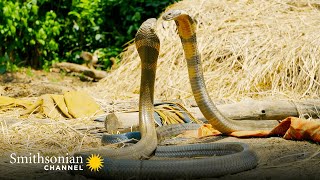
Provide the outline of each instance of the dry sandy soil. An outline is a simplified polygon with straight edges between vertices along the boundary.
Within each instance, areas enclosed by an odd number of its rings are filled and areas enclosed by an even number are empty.
[[[280,137],[264,138],[240,139],[229,137],[221,138],[216,142],[235,141],[248,143],[255,151],[259,158],[259,165],[254,169],[236,174],[220,177],[215,179],[263,179],[267,180],[274,179],[320,179],[320,173],[319,169],[320,163],[320,146],[316,143],[305,141],[295,141],[285,140]],[[86,82],[80,81],[78,77],[67,76],[56,73],[47,73],[39,71],[33,71],[30,73],[19,73],[0,75],[0,91],[2,96],[19,97],[17,98],[39,96],[48,93],[55,93],[59,94],[63,91],[68,90],[72,90],[87,86],[94,86],[95,82]],[[65,172],[43,172],[40,167],[32,165],[23,165],[19,166],[15,165],[10,165],[7,160],[2,160],[0,168],[0,179],[80,179],[86,179],[85,177],[79,176],[74,176],[70,175]],[[96,125],[101,127],[101,123]],[[214,142],[215,138],[212,139]]]

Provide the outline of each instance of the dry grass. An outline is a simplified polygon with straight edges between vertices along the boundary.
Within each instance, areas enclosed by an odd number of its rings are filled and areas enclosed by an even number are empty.
[[[262,1],[240,0],[197,0],[193,1],[183,1],[168,8],[186,10],[197,22],[197,31],[199,50],[202,57],[205,78],[208,89],[212,98],[217,99],[226,98],[236,100],[246,97],[257,98],[269,96],[276,98],[291,98],[295,99],[319,97],[320,77],[320,45],[319,33],[320,25],[320,5],[307,0],[295,1]],[[189,84],[186,65],[180,41],[177,35],[174,22],[165,22],[159,17],[157,31],[161,41],[161,50],[158,64],[155,99],[193,98]],[[111,99],[125,99],[138,94],[140,77],[140,62],[134,44],[130,44],[122,56],[122,65],[101,82],[96,88],[101,97],[111,97]]]
[[[72,154],[82,148],[95,147],[100,146],[100,140],[90,133],[94,128],[92,121],[83,119],[64,121],[59,121],[47,119],[39,119],[32,117],[23,120],[16,117],[5,118],[1,117],[0,126],[1,133],[0,138],[1,146],[0,151],[2,156],[6,156],[13,152],[18,153],[26,154],[39,152],[45,155],[61,154],[64,155],[67,153]]]
[[[202,58],[206,83],[212,99],[229,99],[235,101],[245,98],[261,98],[265,97],[298,99],[305,98],[318,98],[320,83],[320,48],[320,32],[320,5],[309,0],[293,1],[286,0],[266,1],[238,0],[195,0],[191,1],[185,0],[168,8],[183,9],[196,19],[199,50]],[[15,111],[0,114],[1,121],[0,152],[22,152],[71,153],[82,148],[99,146],[99,140],[88,135],[86,130],[79,130],[79,126],[85,127],[94,125],[93,121],[85,120],[57,121],[49,120],[44,124],[31,117],[25,120],[8,125],[12,119],[17,119],[19,112]],[[187,74],[187,69],[180,41],[177,35],[174,22],[165,22],[159,17],[157,31],[161,41],[161,49],[157,73],[155,99],[192,99],[192,95]],[[138,100],[140,77],[140,61],[135,47],[132,43],[122,54],[122,63],[119,68],[113,71],[95,87],[83,88],[105,108],[106,112],[121,111],[136,107]],[[133,98],[135,102],[130,102]]]

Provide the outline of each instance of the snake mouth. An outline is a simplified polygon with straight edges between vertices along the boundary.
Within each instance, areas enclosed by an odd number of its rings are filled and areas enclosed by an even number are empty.
[[[183,14],[183,11],[181,10],[170,10],[166,12],[165,12],[162,17],[164,19],[162,20],[168,21],[173,20],[178,17],[182,14]]]

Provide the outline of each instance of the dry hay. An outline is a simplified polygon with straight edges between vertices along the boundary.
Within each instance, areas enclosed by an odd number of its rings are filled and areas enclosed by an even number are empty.
[[[198,44],[202,59],[206,83],[212,99],[229,99],[238,100],[244,97],[257,98],[269,96],[276,98],[291,98],[295,99],[319,97],[320,77],[320,48],[319,30],[320,26],[320,4],[313,3],[309,0],[293,1],[288,0],[282,1],[223,0],[196,0],[192,1],[183,1],[173,5],[167,9],[183,9],[197,20],[197,30]],[[159,17],[157,27],[157,33],[161,41],[161,50],[158,65],[155,98],[160,99],[193,98],[188,78],[186,65],[180,41],[176,32],[176,27],[173,21],[169,22],[164,21]],[[135,47],[132,43],[122,54],[122,63],[119,68],[108,75],[94,90],[96,96],[109,99],[125,99],[136,96],[139,92],[140,74],[140,61]]]
[[[88,119],[79,119],[63,121],[64,120],[39,119],[35,117],[30,117],[27,119],[21,119],[10,113],[6,113],[6,115],[0,115],[0,131],[1,129],[0,141],[1,145],[0,150],[2,157],[7,157],[12,153],[29,155],[29,153],[40,153],[44,155],[66,155],[66,153],[72,154],[83,148],[94,147],[100,146],[100,140],[91,133],[103,128],[101,128]],[[7,116],[11,114],[11,116]]]

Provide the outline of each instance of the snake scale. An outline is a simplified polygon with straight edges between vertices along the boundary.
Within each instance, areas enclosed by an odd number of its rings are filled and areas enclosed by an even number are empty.
[[[98,154],[102,156],[104,160],[104,165],[103,169],[97,172],[92,172],[84,165],[85,171],[73,171],[74,174],[80,174],[91,177],[102,178],[157,178],[193,178],[216,177],[223,175],[235,173],[254,168],[257,164],[257,157],[247,144],[234,142],[216,143],[196,144],[180,146],[157,146],[158,140],[154,123],[153,110],[153,105],[154,89],[157,61],[160,49],[160,42],[155,32],[156,19],[152,18],[145,21],[140,27],[136,35],[135,40],[136,47],[141,60],[141,74],[139,108],[139,126],[142,139],[132,146],[116,149],[111,149],[105,147],[75,154],[75,156],[81,156],[85,159],[92,154]],[[181,10],[171,10],[163,14],[163,20],[174,20],[177,26],[179,35],[181,40],[188,66],[189,77],[193,93],[200,110],[213,126],[224,134],[239,130],[252,130],[270,128],[274,124],[242,124],[227,118],[221,114],[211,100],[207,92],[204,82],[200,56],[197,49],[197,43],[195,30],[196,26],[192,18],[185,12]],[[189,159],[185,157],[201,157],[206,156],[205,158]],[[158,160],[161,157],[168,157],[166,159]],[[155,158],[150,159],[153,154]],[[167,159],[174,157],[176,159]]]

